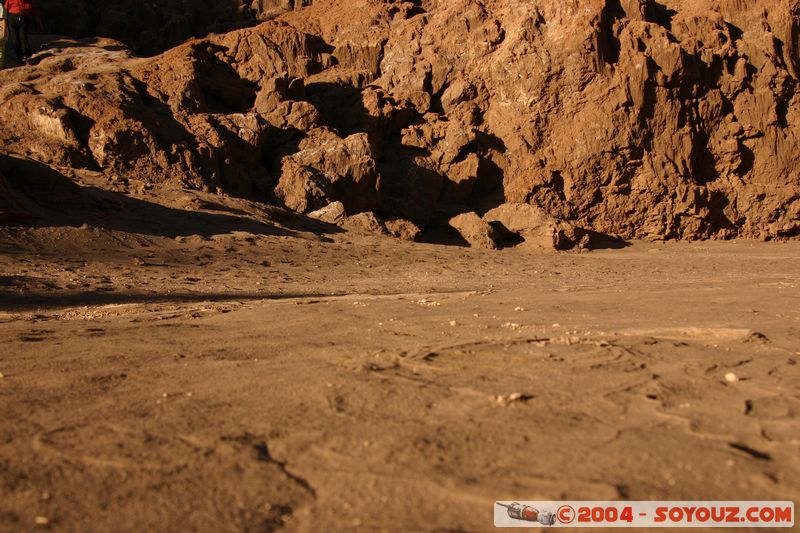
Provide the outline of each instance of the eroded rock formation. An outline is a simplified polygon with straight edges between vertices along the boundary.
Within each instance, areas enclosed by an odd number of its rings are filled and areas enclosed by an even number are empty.
[[[646,0],[438,1],[318,0],[301,10],[262,1],[247,9],[280,9],[284,14],[257,26],[191,41],[152,58],[137,59],[110,40],[42,53],[39,64],[0,73],[0,146],[55,165],[86,167],[154,184],[204,188],[279,203],[306,213],[340,200],[349,216],[369,211],[398,228],[444,226],[458,214],[474,212],[479,216],[503,204],[529,204],[570,226],[628,238],[780,238],[800,235],[800,195],[797,86],[800,69],[800,3],[796,0]]]

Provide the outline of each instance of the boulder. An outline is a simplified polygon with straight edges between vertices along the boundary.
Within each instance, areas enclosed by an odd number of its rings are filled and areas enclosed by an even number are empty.
[[[343,139],[330,130],[320,128],[312,131],[298,143],[297,150],[281,158],[274,173],[279,179],[274,193],[287,207],[304,213],[318,209],[334,201],[341,201],[348,212],[370,211],[376,204],[378,196],[378,169],[366,134],[355,134]]]
[[[341,202],[337,201],[331,203],[324,207],[308,214],[309,217],[333,224],[338,224],[343,222],[347,217],[344,206]]]
[[[449,220],[449,226],[456,230],[461,236],[471,247],[489,249],[496,249],[499,236],[496,230],[487,222],[483,220],[474,212],[459,214]]]
[[[570,249],[581,244],[585,233],[566,222],[558,220],[538,207],[527,204],[517,204],[509,203],[500,206],[487,212],[482,219],[485,223],[501,225],[505,230],[518,235],[524,240],[524,247],[545,250],[565,250]]]

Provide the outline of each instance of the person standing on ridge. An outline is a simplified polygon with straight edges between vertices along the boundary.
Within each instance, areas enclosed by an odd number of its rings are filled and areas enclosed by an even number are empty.
[[[31,47],[29,42],[28,31],[35,19],[41,25],[39,15],[39,11],[33,0],[5,0],[4,2],[7,14],[8,31],[14,44],[16,56],[19,62],[27,64],[30,59],[31,53]]]
[[[6,15],[4,3],[4,0],[0,0],[0,69],[3,69],[5,65],[5,60],[6,38],[7,36]]]

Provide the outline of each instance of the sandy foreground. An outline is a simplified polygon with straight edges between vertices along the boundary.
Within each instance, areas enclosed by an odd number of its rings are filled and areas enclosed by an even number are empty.
[[[490,531],[495,499],[800,500],[800,243],[636,243],[625,249],[556,254],[512,249],[493,252],[438,245],[404,243],[384,237],[294,230],[153,234],[87,226],[0,231],[0,530],[127,531],[161,530],[250,531]]]

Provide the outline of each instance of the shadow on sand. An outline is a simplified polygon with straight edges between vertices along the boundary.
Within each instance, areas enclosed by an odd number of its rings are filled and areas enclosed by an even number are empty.
[[[18,312],[61,309],[73,307],[136,304],[186,304],[208,302],[233,302],[270,300],[274,301],[304,298],[327,298],[347,295],[345,293],[277,293],[263,292],[193,293],[194,292],[164,294],[124,293],[97,291],[91,291],[64,293],[30,293],[6,293],[3,289],[0,277],[0,310]]]
[[[5,177],[7,191],[0,200],[0,225],[24,227],[80,226],[86,224],[108,230],[174,238],[179,236],[200,235],[206,237],[238,231],[264,235],[295,236],[297,231],[310,231],[321,235],[341,232],[339,227],[275,208],[266,208],[269,217],[286,228],[257,220],[248,214],[225,208],[228,213],[215,213],[177,209],[134,198],[123,194],[94,187],[78,185],[58,171],[40,162],[8,155],[0,155],[0,187]],[[218,208],[217,204],[205,203],[203,207]]]

